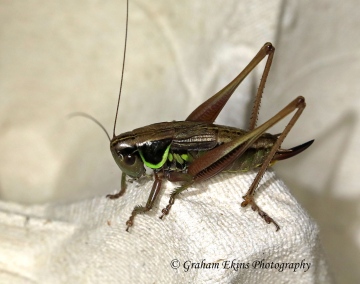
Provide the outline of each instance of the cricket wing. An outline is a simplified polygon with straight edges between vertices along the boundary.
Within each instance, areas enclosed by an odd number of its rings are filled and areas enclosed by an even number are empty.
[[[218,131],[217,127],[211,124],[203,123],[199,123],[183,122],[189,124],[189,125],[178,130],[174,136],[172,142],[171,149],[179,151],[206,151],[215,148],[218,144]]]

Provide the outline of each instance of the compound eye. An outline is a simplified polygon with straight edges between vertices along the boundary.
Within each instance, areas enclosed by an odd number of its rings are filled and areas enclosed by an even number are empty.
[[[132,165],[134,164],[136,160],[136,156],[131,154],[128,154],[124,156],[124,160],[127,165]]]

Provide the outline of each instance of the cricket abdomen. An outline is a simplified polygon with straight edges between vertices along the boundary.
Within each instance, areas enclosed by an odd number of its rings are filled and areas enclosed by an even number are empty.
[[[273,135],[268,133],[264,133],[240,156],[233,162],[229,168],[224,171],[226,172],[249,171],[262,165],[270,151],[277,139],[277,135]],[[226,143],[236,139],[248,133],[247,131],[235,128],[219,126],[218,138],[219,144]]]
[[[235,160],[231,166],[223,172],[234,172],[241,171],[246,172],[261,166],[265,160],[271,149],[271,147],[269,148],[261,148],[257,149],[251,148],[245,151],[245,153]]]

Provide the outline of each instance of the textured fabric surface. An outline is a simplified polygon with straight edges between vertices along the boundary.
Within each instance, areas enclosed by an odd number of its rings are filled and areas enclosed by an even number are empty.
[[[329,283],[329,277],[320,246],[318,228],[290,194],[282,182],[275,178],[274,173],[270,172],[265,175],[257,196],[258,204],[278,222],[281,228],[277,233],[273,225],[268,225],[249,208],[244,209],[240,207],[241,197],[246,191],[254,177],[255,173],[241,175],[223,174],[209,182],[204,182],[184,193],[175,203],[169,215],[163,221],[156,217],[167,203],[172,184],[169,183],[160,201],[149,215],[137,216],[134,226],[128,234],[125,230],[125,223],[134,205],[145,202],[152,181],[133,182],[129,187],[127,194],[119,200],[109,200],[104,197],[94,198],[71,204],[52,204],[41,206],[25,207],[9,203],[0,203],[0,244],[0,259],[2,283],[105,283],[281,283],[291,282],[302,283]],[[209,268],[201,268],[201,262],[220,266]],[[282,270],[279,265],[289,265]],[[180,265],[177,270],[170,266]],[[268,267],[272,262],[273,268]],[[196,266],[192,268],[190,262]]]

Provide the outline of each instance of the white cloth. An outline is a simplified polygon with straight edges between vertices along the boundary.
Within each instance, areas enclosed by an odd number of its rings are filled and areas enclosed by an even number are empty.
[[[318,228],[292,196],[282,182],[270,170],[264,177],[256,197],[259,206],[278,222],[281,228],[277,233],[273,224],[268,225],[255,213],[249,208],[241,208],[242,196],[246,192],[256,173],[242,174],[223,174],[207,182],[200,183],[184,193],[175,203],[169,215],[163,221],[158,218],[162,208],[166,206],[171,188],[167,189],[154,209],[150,214],[138,215],[129,233],[125,232],[125,223],[135,205],[145,203],[152,181],[141,181],[130,184],[127,193],[119,200],[110,200],[102,196],[70,204],[51,204],[27,207],[9,203],[0,202],[0,262],[1,268],[0,277],[2,283],[175,283],[284,283],[288,282],[305,283],[329,283],[329,277],[320,246]],[[204,263],[215,266],[207,269],[203,267]],[[179,269],[173,269],[171,265],[179,265]]]

